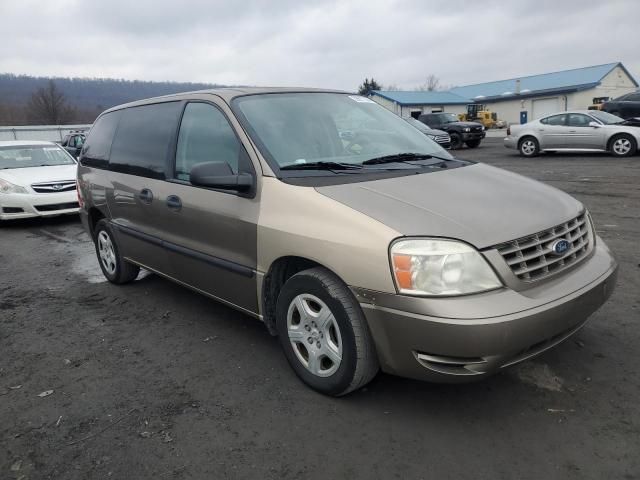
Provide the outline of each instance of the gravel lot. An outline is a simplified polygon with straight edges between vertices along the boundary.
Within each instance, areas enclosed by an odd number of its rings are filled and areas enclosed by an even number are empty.
[[[113,286],[102,279],[91,243],[75,217],[13,223],[0,227],[0,479],[138,479],[289,478],[446,479],[640,479],[640,299],[640,156],[622,160],[603,155],[556,155],[527,160],[503,148],[499,138],[488,138],[477,150],[460,150],[459,157],[483,161],[544,181],[579,198],[590,209],[600,233],[621,261],[620,281],[613,296],[578,335],[544,355],[483,382],[459,386],[427,384],[380,374],[366,389],[341,399],[322,397],[302,385],[288,367],[276,341],[259,322],[151,274],[125,287]]]

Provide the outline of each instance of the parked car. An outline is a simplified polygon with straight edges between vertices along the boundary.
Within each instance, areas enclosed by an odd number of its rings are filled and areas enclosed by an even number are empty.
[[[569,150],[580,150],[607,151],[616,156],[622,157],[634,155],[637,151],[638,143],[640,139],[640,128],[629,125],[621,118],[605,112],[596,110],[577,110],[554,114],[522,125],[513,125],[508,128],[504,143],[505,147],[519,150],[521,155],[527,157],[533,157],[542,152]]]
[[[60,144],[75,158],[78,158],[86,137],[84,131],[73,131],[66,135]]]
[[[640,90],[627,94],[612,100],[607,101],[601,104],[601,110],[625,119],[636,117],[640,117]]]
[[[50,216],[65,214],[78,214],[78,205],[76,187],[76,161],[64,149],[52,142],[36,141],[1,141],[0,146],[0,220]]]
[[[427,126],[423,123],[412,117],[408,117],[403,119],[419,130],[441,146],[446,149],[451,149],[451,139],[448,133],[442,130],[438,130],[432,129]]]
[[[100,267],[108,281],[121,285],[135,279],[141,266],[263,321],[272,334],[277,335],[290,366],[305,383],[324,394],[343,395],[366,384],[378,370],[419,379],[454,382],[481,378],[547,350],[574,334],[609,296],[615,284],[617,265],[603,240],[598,237],[583,203],[549,186],[488,165],[458,160],[402,119],[364,96],[332,91],[253,88],[233,88],[172,95],[114,107],[100,115],[89,134],[80,157],[78,180],[82,222],[94,240]]]
[[[461,149],[465,143],[470,148],[477,148],[486,134],[485,128],[482,124],[475,122],[459,121],[457,115],[450,113],[428,113],[419,115],[418,120],[428,126],[429,128],[442,130],[446,132],[451,136],[451,149]]]

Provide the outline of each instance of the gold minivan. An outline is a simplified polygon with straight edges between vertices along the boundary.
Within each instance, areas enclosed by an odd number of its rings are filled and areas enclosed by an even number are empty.
[[[501,169],[457,159],[404,120],[365,97],[338,91],[305,89],[237,88],[178,94],[131,103],[107,110],[96,120],[83,147],[78,170],[78,193],[83,224],[94,240],[101,269],[108,280],[119,285],[134,280],[142,267],[262,320],[271,333],[278,336],[288,362],[305,383],[324,394],[343,395],[368,383],[379,370],[412,378],[439,381],[464,381],[485,377],[551,348],[575,333],[612,292],[618,267],[606,245],[596,234],[590,215],[580,202],[559,190]]]

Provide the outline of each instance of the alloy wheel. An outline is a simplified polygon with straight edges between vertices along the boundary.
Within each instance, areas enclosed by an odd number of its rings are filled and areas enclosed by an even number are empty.
[[[614,141],[613,145],[613,149],[616,154],[624,156],[628,154],[631,149],[631,142],[626,138],[619,138]]]
[[[523,154],[529,156],[534,154],[536,150],[536,146],[533,140],[524,140],[521,146],[521,150]]]
[[[106,230],[101,230],[98,235],[98,248],[100,260],[102,264],[105,269],[110,275],[114,275],[116,270],[116,258],[114,249],[112,241]]]

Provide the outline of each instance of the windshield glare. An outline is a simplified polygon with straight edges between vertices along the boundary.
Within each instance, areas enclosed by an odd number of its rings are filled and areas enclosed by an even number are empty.
[[[623,119],[615,115],[602,111],[595,110],[590,112],[591,115],[599,120],[605,124],[614,124],[625,121]]]
[[[64,165],[70,165],[75,163],[72,157],[62,149],[53,145],[49,146],[18,146],[0,147],[0,169],[8,169],[47,166]]]
[[[441,114],[441,119],[443,123],[451,123],[458,122],[459,120],[457,116],[455,114],[451,113],[447,113],[445,114]]]
[[[328,93],[286,93],[252,95],[236,98],[234,105],[253,139],[272,166],[278,167],[315,162],[335,162],[361,165],[365,161],[382,156],[404,153],[413,153],[453,158],[436,143],[401,118],[368,98],[355,95]]]

